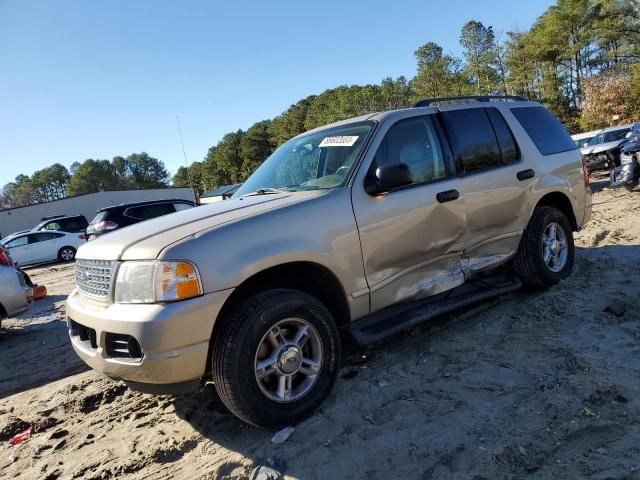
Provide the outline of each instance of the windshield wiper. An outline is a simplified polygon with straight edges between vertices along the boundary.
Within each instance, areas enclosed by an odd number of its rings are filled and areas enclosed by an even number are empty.
[[[290,190],[279,189],[277,188],[265,187],[267,188],[261,188],[256,190],[256,191],[248,193],[245,194],[240,197],[241,198],[248,196],[264,195],[273,194],[286,193],[290,193]]]

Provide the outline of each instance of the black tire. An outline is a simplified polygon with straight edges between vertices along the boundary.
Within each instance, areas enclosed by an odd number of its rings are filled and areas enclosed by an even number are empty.
[[[554,285],[571,274],[573,268],[575,251],[572,228],[566,216],[559,210],[553,207],[536,207],[527,227],[523,233],[518,250],[514,259],[514,267],[517,274],[523,283],[528,286],[539,289],[544,289]],[[543,233],[552,222],[561,227],[566,237],[567,249],[566,261],[562,269],[556,272],[549,267],[544,260],[543,253]]]
[[[64,262],[69,262],[74,260],[75,258],[76,253],[76,249],[70,246],[65,246],[60,249],[57,256],[59,261]],[[66,255],[70,254],[70,258]]]
[[[341,348],[338,331],[334,320],[326,307],[312,296],[296,290],[274,289],[254,295],[235,307],[216,330],[212,343],[212,374],[216,390],[224,405],[235,415],[246,422],[261,428],[274,429],[295,424],[307,417],[325,400],[335,383],[341,359]],[[262,339],[276,323],[289,318],[299,318],[311,325],[317,333],[322,347],[322,364],[316,379],[306,394],[297,400],[282,403],[272,400],[261,389],[255,374],[256,353]]]

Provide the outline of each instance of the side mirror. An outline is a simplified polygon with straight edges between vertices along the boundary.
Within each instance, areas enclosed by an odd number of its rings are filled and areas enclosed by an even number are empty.
[[[409,167],[405,164],[400,163],[391,165],[384,165],[377,167],[374,175],[369,175],[365,182],[365,191],[371,195],[376,195],[390,191],[397,188],[411,184],[413,182]]]

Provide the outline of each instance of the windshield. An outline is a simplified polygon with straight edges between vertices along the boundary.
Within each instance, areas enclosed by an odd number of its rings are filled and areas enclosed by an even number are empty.
[[[574,140],[574,144],[575,143],[577,147],[581,148],[589,145],[589,142],[594,138],[592,137],[587,137],[583,138]]]
[[[274,189],[292,191],[333,188],[344,185],[373,126],[374,122],[362,122],[320,131],[292,139],[280,146],[245,182],[232,197],[237,198],[243,195],[261,190]]]
[[[620,129],[622,130],[617,130],[605,132],[600,133],[594,137],[588,142],[587,146],[593,146],[616,141],[621,140],[625,138],[630,129]]]

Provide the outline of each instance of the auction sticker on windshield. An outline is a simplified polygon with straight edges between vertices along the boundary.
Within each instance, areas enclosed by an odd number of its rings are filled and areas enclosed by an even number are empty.
[[[359,137],[357,136],[332,136],[328,137],[325,137],[319,145],[319,147],[348,147],[353,146]]]

